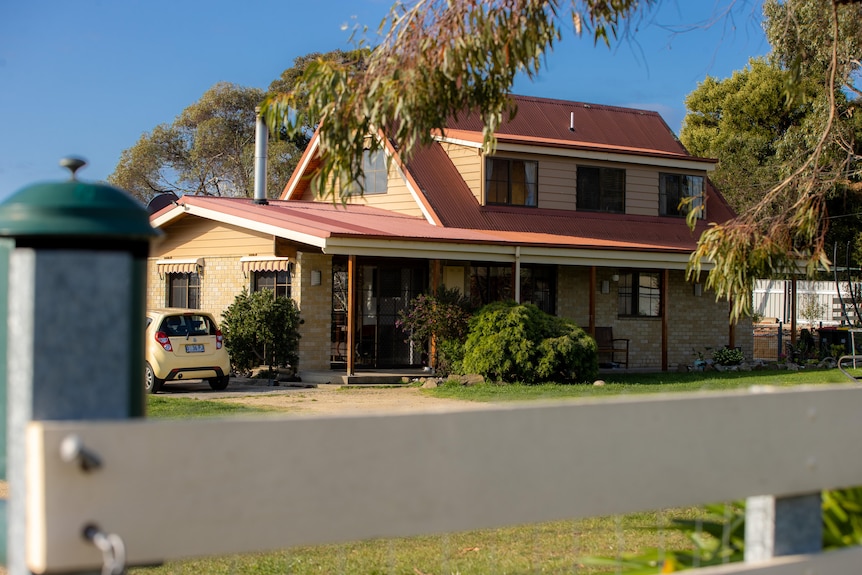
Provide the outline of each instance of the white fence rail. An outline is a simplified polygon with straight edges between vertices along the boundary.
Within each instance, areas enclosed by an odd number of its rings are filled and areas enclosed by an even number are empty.
[[[849,283],[840,282],[840,293],[834,281],[797,281],[797,307],[796,320],[799,325],[807,324],[811,320],[816,325],[838,325],[845,321],[844,311],[849,317],[853,323],[857,316],[855,308],[849,300]],[[792,320],[791,295],[791,280],[756,280],[753,292],[752,310],[764,317],[775,318],[788,324]],[[860,286],[856,282],[853,289],[860,294]],[[805,312],[806,307],[812,313],[809,318]],[[842,311],[841,298],[844,299],[845,306]],[[817,305],[809,305],[810,300]]]
[[[822,489],[862,485],[862,460],[858,455],[862,387],[820,386],[809,389],[766,389],[716,394],[680,394],[592,401],[494,406],[484,410],[307,418],[188,421],[31,422],[27,431],[27,565],[36,573],[70,571],[97,567],[103,558],[80,534],[90,524],[123,537],[129,564],[146,564],[193,556],[252,551],[389,536],[406,536],[639,511],[768,495],[781,496],[816,493]],[[856,549],[699,570],[704,574],[851,573],[859,569],[862,552]],[[60,458],[60,444],[70,436],[77,436],[86,450],[103,463],[89,472]]]

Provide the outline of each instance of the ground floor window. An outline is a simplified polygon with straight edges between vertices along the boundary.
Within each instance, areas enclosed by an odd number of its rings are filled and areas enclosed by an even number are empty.
[[[167,289],[167,306],[172,307],[200,309],[200,275],[197,273],[166,273]]]
[[[509,264],[472,264],[470,274],[470,297],[473,307],[478,308],[492,302],[514,299],[513,286],[513,266]]]
[[[618,315],[625,316],[659,317],[661,313],[661,291],[662,287],[661,276],[660,272],[636,271],[621,274],[618,286]]]
[[[264,290],[269,290],[274,293],[274,297],[291,297],[291,274],[289,270],[280,270],[278,271],[258,271],[252,272],[252,286],[251,291],[256,292]]]
[[[515,300],[513,273],[514,266],[510,264],[473,264],[471,268],[470,285],[470,293],[471,303],[478,308],[493,301]],[[520,268],[520,304],[532,303],[545,312],[554,315],[555,311],[556,289],[556,267],[541,265],[525,265]]]

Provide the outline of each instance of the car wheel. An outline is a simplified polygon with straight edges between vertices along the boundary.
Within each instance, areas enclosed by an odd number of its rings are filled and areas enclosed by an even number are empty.
[[[159,391],[164,383],[165,380],[157,378],[150,364],[147,362],[145,366],[145,389],[147,393],[153,394]]]
[[[218,391],[223,390],[227,388],[229,383],[229,375],[209,379],[208,381],[211,388]]]

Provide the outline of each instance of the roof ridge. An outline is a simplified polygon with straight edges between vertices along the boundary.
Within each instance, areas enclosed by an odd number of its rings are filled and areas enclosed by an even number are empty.
[[[530,101],[567,106],[579,106],[588,109],[597,109],[630,113],[634,113],[656,115],[660,117],[660,113],[654,110],[615,105],[601,104],[577,101],[526,95],[510,94],[510,97],[518,101]]]

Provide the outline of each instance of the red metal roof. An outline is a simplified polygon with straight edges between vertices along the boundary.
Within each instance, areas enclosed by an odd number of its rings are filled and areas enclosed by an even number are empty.
[[[512,95],[511,99],[517,108],[515,116],[510,119],[504,115],[502,123],[495,133],[499,141],[552,145],[649,155],[682,157],[709,162],[714,161],[690,156],[658,113],[651,111],[532,97]],[[449,120],[447,127],[447,135],[477,140],[476,135],[481,138],[483,123],[481,116],[475,111]],[[472,139],[468,132],[475,133]]]

